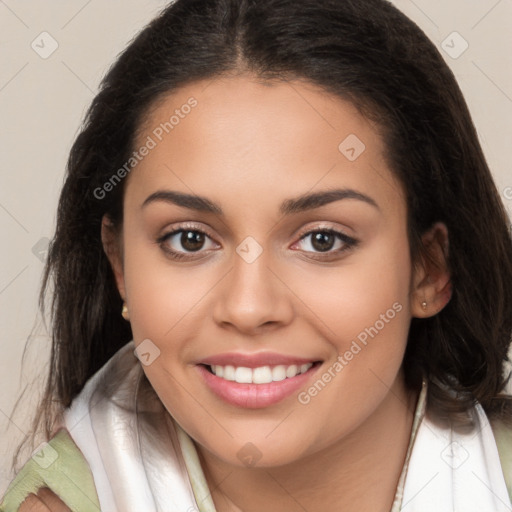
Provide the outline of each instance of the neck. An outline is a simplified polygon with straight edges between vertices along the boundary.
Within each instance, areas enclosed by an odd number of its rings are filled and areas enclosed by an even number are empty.
[[[407,391],[400,375],[378,408],[353,432],[328,448],[283,466],[268,468],[242,468],[230,465],[198,446],[201,462],[216,508],[217,512],[280,512],[284,510],[291,512],[338,510],[345,512],[354,512],[362,510],[371,510],[375,512],[390,512],[408,447],[418,393]]]

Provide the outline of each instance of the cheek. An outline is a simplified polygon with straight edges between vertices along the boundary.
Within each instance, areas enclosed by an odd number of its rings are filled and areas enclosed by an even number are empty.
[[[380,338],[386,338],[388,344],[398,345],[405,344],[410,320],[409,307],[410,261],[408,244],[402,241],[402,236],[377,239],[370,247],[364,248],[355,253],[336,269],[318,269],[304,273],[302,278],[295,278],[295,291],[304,301],[308,309],[317,316],[316,320],[311,320],[321,331],[322,336],[328,340],[341,352],[348,350],[353,340],[358,338],[362,340],[369,336],[367,329],[376,326]]]
[[[308,403],[304,410],[305,421],[323,418],[328,426],[324,430],[325,437],[335,439],[340,424],[355,425],[378,405],[393,384],[401,365],[406,346],[410,322],[409,293],[410,271],[411,267],[407,239],[398,232],[396,237],[388,237],[376,240],[371,249],[366,250],[335,272],[318,273],[309,285],[304,281],[300,293],[307,298],[308,309],[314,312],[316,317],[310,316],[308,321],[316,326],[320,334],[331,346],[331,357],[324,370],[317,378],[329,382],[324,386],[320,383],[316,388],[303,390],[302,403]]]
[[[125,253],[124,270],[126,291],[129,299],[130,317],[134,338],[136,342],[146,338],[154,339],[161,342],[172,339],[174,347],[181,338],[194,334],[190,327],[198,324],[194,321],[199,309],[197,306],[215,284],[208,266],[186,266],[180,267],[167,259],[160,248],[134,236],[125,238]]]
[[[194,423],[202,418],[201,411],[195,411],[191,404],[190,393],[188,384],[190,377],[186,351],[191,341],[200,336],[200,321],[201,301],[212,287],[208,280],[208,271],[199,267],[180,268],[168,262],[158,247],[150,244],[145,240],[127,236],[125,240],[125,253],[124,268],[126,289],[129,300],[130,319],[135,345],[142,347],[149,346],[149,352],[158,354],[149,364],[143,365],[143,369],[152,386],[166,407],[179,422],[186,423],[186,419],[190,417]],[[150,340],[150,346],[146,340]]]

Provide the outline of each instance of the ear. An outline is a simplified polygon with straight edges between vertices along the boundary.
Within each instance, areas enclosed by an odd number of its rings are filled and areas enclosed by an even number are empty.
[[[116,231],[110,219],[106,213],[102,218],[101,233],[102,244],[105,253],[111,265],[119,292],[123,300],[126,300],[123,264],[122,238],[121,234]]]
[[[433,316],[441,311],[451,299],[452,293],[452,286],[448,263],[449,240],[447,227],[443,222],[437,222],[422,237],[422,242],[425,250],[420,262],[415,266],[413,272],[411,298],[411,312],[413,317],[424,318]]]

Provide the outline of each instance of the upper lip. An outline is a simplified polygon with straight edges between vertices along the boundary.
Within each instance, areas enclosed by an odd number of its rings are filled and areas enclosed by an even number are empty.
[[[255,368],[265,366],[269,366],[284,365],[288,366],[293,365],[300,365],[309,363],[313,363],[317,360],[269,352],[262,352],[253,354],[235,353],[227,353],[219,354],[200,360],[197,364],[210,365],[230,366],[240,367]]]

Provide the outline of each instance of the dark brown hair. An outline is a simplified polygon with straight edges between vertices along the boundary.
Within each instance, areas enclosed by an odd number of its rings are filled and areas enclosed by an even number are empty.
[[[57,227],[49,251],[40,298],[42,309],[50,281],[55,283],[51,305],[53,346],[47,386],[39,418],[50,432],[52,421],[49,404],[55,402],[66,408],[88,380],[133,334],[120,314],[122,303],[99,236],[102,217],[107,213],[117,230],[122,226],[123,182],[100,199],[95,192],[130,158],[138,128],[157,101],[183,85],[224,74],[248,72],[262,80],[305,80],[356,104],[368,116],[379,122],[385,140],[390,164],[406,191],[410,247],[414,263],[425,253],[419,237],[438,220],[447,224],[450,239],[449,262],[453,286],[453,298],[439,314],[427,319],[412,319],[404,365],[408,386],[417,386],[423,374],[430,379],[429,401],[452,418],[479,401],[490,417],[512,417],[507,400],[498,397],[507,382],[504,371],[512,330],[512,245],[507,217],[485,159],[465,101],[453,75],[436,48],[413,22],[385,0],[177,0],[161,12],[127,47],[104,78],[72,148],[58,208]]]

